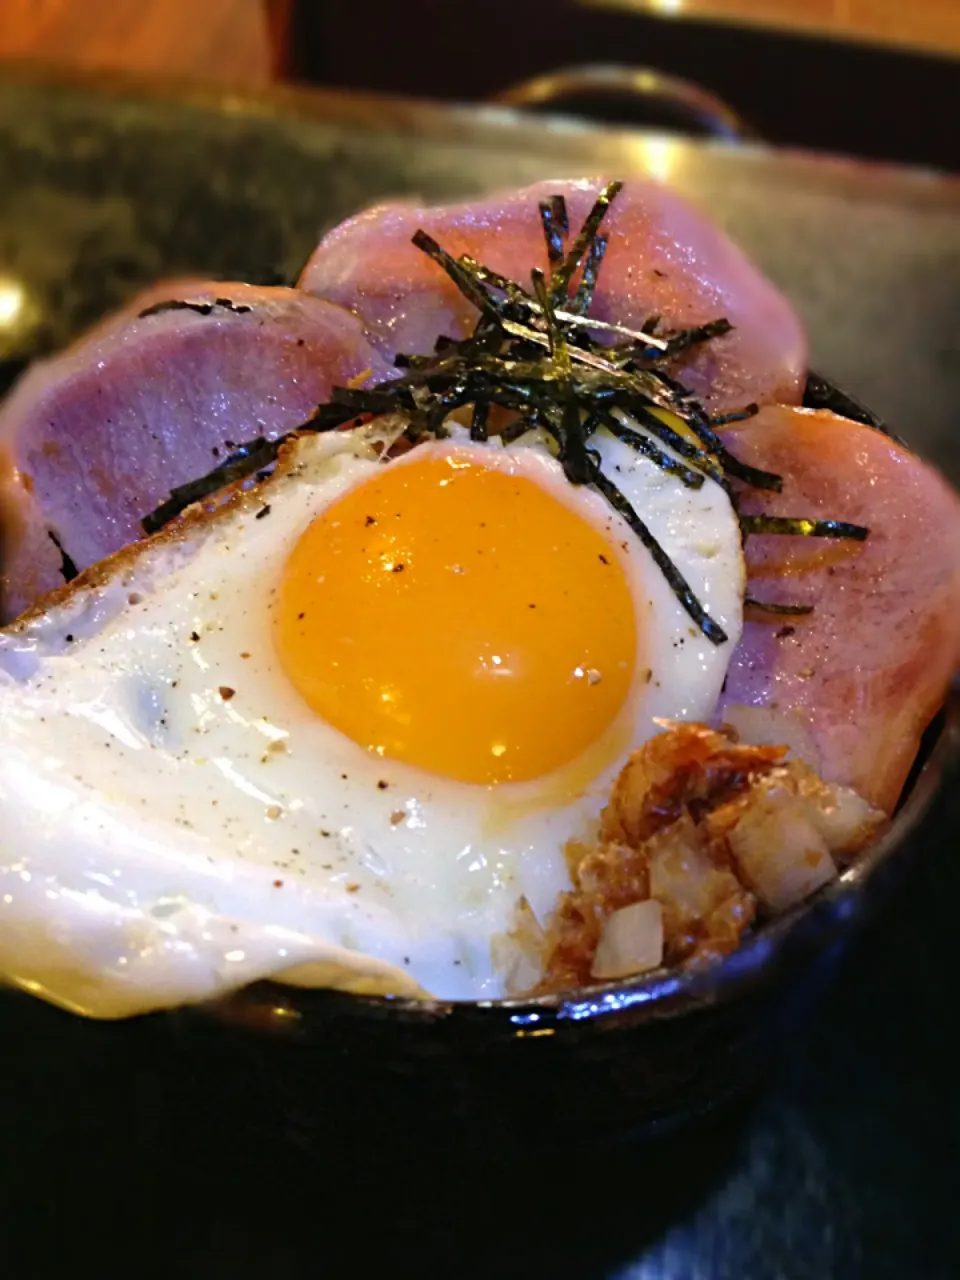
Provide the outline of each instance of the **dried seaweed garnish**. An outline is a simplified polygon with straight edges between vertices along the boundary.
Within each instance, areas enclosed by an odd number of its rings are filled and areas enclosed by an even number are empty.
[[[80,573],[74,560],[66,552],[58,535],[52,530],[48,529],[48,536],[53,543],[60,555],[61,561],[60,571],[65,583],[73,581]]]
[[[613,435],[653,461],[664,470],[680,478],[686,487],[697,489],[701,488],[706,477],[705,473],[685,466],[663,450],[658,449],[650,435],[637,431],[609,413],[601,413],[599,417],[599,425],[603,425]]]
[[[490,406],[489,402],[477,401],[474,406],[470,429],[470,440],[481,442],[487,440],[488,436],[487,428]]]
[[[372,388],[336,388],[306,423],[274,440],[255,439],[202,478],[173,490],[169,500],[142,521],[145,532],[155,532],[193,503],[204,500],[225,486],[268,471],[283,445],[298,434],[324,432],[357,425],[379,414],[402,412],[407,422],[407,442],[447,435],[446,421],[456,410],[470,409],[470,439],[484,441],[494,432],[506,444],[533,428],[545,430],[557,443],[559,460],[570,483],[594,487],[617,510],[649,551],[684,609],[706,637],[718,645],[727,639],[633,507],[603,470],[590,439],[602,428],[695,490],[709,477],[722,484],[736,506],[738,493],[731,480],[758,490],[781,491],[782,477],[739,461],[715,429],[756,414],[756,404],[712,417],[672,373],[672,361],[693,347],[723,337],[732,327],[724,317],[680,331],[662,330],[660,316],[651,316],[637,329],[588,315],[608,241],[599,228],[622,183],[612,181],[603,188],[570,247],[567,207],[561,195],[546,199],[539,207],[550,273],[533,270],[529,289],[465,255],[455,258],[422,228],[413,235],[413,244],[433,260],[479,313],[473,332],[461,341],[440,335],[431,355],[396,355],[397,376]],[[868,530],[842,521],[741,514],[741,532],[864,539]],[[223,298],[209,304],[160,303],[143,314],[186,307],[207,314],[216,306],[248,310]],[[769,606],[750,600],[751,607],[783,612],[806,612],[806,606]],[[678,420],[678,430],[661,413]]]
[[[757,515],[746,515],[739,515],[741,530],[744,535],[757,534],[766,534],[796,536],[808,536],[863,541],[869,536],[869,529],[849,522],[813,519],[802,517],[782,517],[763,514]]]
[[[481,312],[491,313],[495,317],[497,312],[489,296],[462,265],[448,253],[425,231],[419,229],[412,238],[412,243],[433,260],[447,273],[460,290]]]
[[[646,408],[637,410],[633,416],[636,421],[682,457],[691,460],[703,474],[720,482],[723,478],[723,472],[716,457],[702,446],[698,446],[675,430]],[[637,447],[636,443],[626,436],[627,441]]]
[[[556,316],[562,323],[582,329],[613,334],[637,344],[629,353],[630,358],[640,354],[653,359],[661,359],[669,346],[669,339],[655,336],[652,332],[632,329],[624,325],[578,314],[569,302],[566,307],[555,307]],[[531,314],[533,324],[542,314],[539,303],[517,284],[466,255],[462,255],[455,261],[482,285],[487,285],[504,294],[509,305],[500,314],[501,323],[514,314]],[[575,350],[573,358],[588,363],[588,355],[606,354],[605,367],[616,353],[613,348],[588,343],[583,350]],[[529,327],[521,331],[505,326],[509,332],[518,337],[529,336],[532,340],[543,342],[543,334]]]
[[[556,303],[567,300],[570,282],[583,261],[589,247],[596,235],[600,225],[608,210],[610,205],[623,187],[622,181],[613,180],[604,187],[597,198],[573,244],[563,260],[551,273],[550,282],[550,292],[552,300]]]
[[[289,436],[272,440],[261,437],[241,447],[220,465],[204,476],[171,490],[170,498],[141,520],[142,529],[148,535],[157,532],[191,505],[205,500],[223,488],[246,479],[271,466],[276,460],[281,446]]]
[[[773,473],[766,472],[743,463],[729,452],[725,446],[721,446],[716,455],[725,473],[747,484],[753,488],[767,491],[780,492],[782,488],[782,477]]]
[[[575,314],[582,316],[586,315],[592,303],[597,277],[607,248],[608,237],[597,234],[591,242],[588,249],[579,287],[570,308]]]
[[[710,427],[714,428],[745,420],[759,413],[759,404],[752,403],[739,410],[720,414],[711,415],[708,420]]]
[[[721,337],[732,331],[733,326],[725,317],[681,332],[669,338],[665,354],[670,357],[675,357],[688,350],[693,346],[701,344],[717,337]]]
[[[236,303],[227,298],[217,298],[212,302],[202,303],[176,299],[158,302],[138,313],[138,319],[146,318],[168,312],[182,310],[191,311],[203,316],[208,316],[215,310],[223,310],[236,314],[245,314],[251,312],[253,308],[247,304]]]
[[[563,259],[563,244],[569,228],[565,199],[562,195],[555,195],[540,203],[539,208],[546,244],[549,264],[553,267],[560,264]]]
[[[587,437],[582,424],[580,408],[576,398],[572,376],[572,364],[565,336],[557,321],[544,274],[537,268],[531,274],[533,286],[546,324],[550,355],[556,370],[556,379],[561,399],[561,406],[558,424],[555,415],[548,415],[548,425],[553,426],[560,443],[559,459],[568,480],[575,485],[587,484],[591,481],[592,469],[586,446]]]
[[[629,502],[619,490],[603,473],[598,463],[594,461],[592,471],[592,484],[624,519],[650,553],[679,601],[706,637],[717,645],[728,640],[726,632],[706,611],[689,585]]]
[[[803,616],[811,614],[814,610],[813,605],[803,604],[780,603],[760,600],[746,595],[743,607],[770,614],[790,616]]]

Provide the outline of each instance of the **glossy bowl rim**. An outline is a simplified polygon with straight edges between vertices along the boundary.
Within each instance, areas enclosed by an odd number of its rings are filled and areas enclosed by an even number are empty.
[[[682,1015],[728,1003],[761,984],[775,960],[803,942],[829,916],[853,920],[866,887],[877,871],[916,833],[932,807],[944,780],[960,760],[960,679],[955,679],[937,718],[941,725],[920,769],[887,830],[832,881],[813,896],[765,922],[730,955],[700,967],[665,969],[541,996],[490,1000],[451,1000],[398,996],[363,995],[322,988],[301,987],[267,979],[195,1008],[239,1024],[258,1035],[290,1035],[303,1022],[343,1016],[423,1026],[456,1020],[460,1026],[478,1019],[485,1032],[501,1031],[514,1038],[556,1033],[589,1020],[601,1026],[628,1014],[631,1024]],[[879,417],[831,381],[810,370],[803,399],[805,408],[827,409],[871,427],[904,444]],[[231,1017],[233,1009],[252,1002],[260,1015],[253,1019]]]

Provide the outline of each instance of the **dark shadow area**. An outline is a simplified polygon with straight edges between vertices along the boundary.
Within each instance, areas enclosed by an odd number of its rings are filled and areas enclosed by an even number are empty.
[[[744,118],[762,138],[774,143],[954,169],[960,168],[960,143],[951,125],[960,93],[960,61],[883,46],[793,34],[760,26],[691,21],[563,0],[491,0],[473,17],[438,0],[415,0],[401,6],[376,0],[344,5],[327,0],[303,0],[296,5],[286,67],[302,78],[329,85],[466,101],[485,99],[531,77],[568,67],[599,63],[646,67],[686,78],[717,95]],[[633,126],[676,124],[660,108],[587,100],[566,104],[599,118]]]
[[[11,359],[7,360],[0,360],[0,396],[10,389],[29,363],[29,359]]]
[[[569,1133],[554,1151],[539,1154],[517,1143],[509,1153],[488,1147],[480,1127],[470,1135],[431,1115],[391,1129],[370,1123],[383,1109],[342,1111],[332,1096],[310,1152],[282,1137],[283,1125],[254,1081],[225,1057],[199,1056],[155,1019],[119,1026],[88,1024],[12,995],[3,1001],[5,1048],[0,1064],[0,1113],[3,1119],[0,1229],[2,1273],[24,1279],[65,1274],[72,1259],[95,1259],[100,1276],[172,1274],[217,1280],[304,1275],[409,1274],[587,1277],[606,1276],[689,1215],[736,1161],[752,1106],[744,1102],[678,1136],[638,1146],[592,1148],[588,1134]]]

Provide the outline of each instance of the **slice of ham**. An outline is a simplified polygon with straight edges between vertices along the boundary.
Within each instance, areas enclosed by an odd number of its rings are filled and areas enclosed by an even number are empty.
[[[729,669],[720,715],[741,704],[771,708],[782,720],[802,723],[817,753],[822,777],[849,786],[886,812],[893,810],[917,752],[923,731],[939,707],[960,660],[960,498],[935,470],[876,430],[821,411],[768,407],[754,418],[725,431],[725,440],[736,457],[784,476],[783,494],[744,493],[742,511],[852,521],[871,529],[867,542],[769,535],[747,538],[748,594],[758,600],[815,606],[812,615],[797,617],[750,614]]]
[[[712,410],[732,409],[752,401],[794,404],[801,400],[807,354],[804,332],[789,303],[717,226],[670,189],[650,180],[631,179],[612,204],[601,229],[609,241],[590,315],[636,328],[655,314],[669,327],[689,327],[725,316],[736,327],[731,334],[704,344],[676,371]],[[386,355],[430,353],[439,334],[461,339],[473,329],[478,313],[437,265],[410,242],[417,228],[424,228],[453,256],[466,254],[529,288],[531,267],[548,265],[537,202],[557,193],[565,195],[573,237],[603,184],[601,180],[552,181],[474,201],[431,208],[399,203],[378,206],[341,223],[321,241],[301,276],[300,287],[352,309],[361,316]]]
[[[389,372],[380,356],[369,344],[357,317],[330,303],[292,289],[255,287],[244,284],[176,281],[154,287],[57,356],[29,369],[0,409],[0,620],[9,620],[45,591],[61,583],[61,554],[50,532],[80,570],[139,537],[141,517],[166,498],[171,488],[208,472],[238,444],[260,435],[271,437],[297,427],[336,385]],[[142,317],[142,312],[171,300],[187,300],[205,310],[164,309]]]

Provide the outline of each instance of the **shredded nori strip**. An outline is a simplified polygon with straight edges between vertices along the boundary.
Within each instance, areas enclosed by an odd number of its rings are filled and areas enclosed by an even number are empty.
[[[570,307],[571,311],[582,316],[586,314],[592,304],[597,278],[608,244],[608,237],[597,234],[590,243],[579,286],[575,297]]]
[[[842,521],[812,519],[803,517],[783,517],[768,515],[744,515],[739,516],[741,529],[743,535],[756,534],[763,534],[822,537],[863,541],[869,536],[869,530],[865,527]]]
[[[609,238],[598,231],[622,184],[613,181],[603,188],[569,249],[565,247],[570,226],[563,196],[549,197],[539,207],[550,272],[533,269],[530,290],[464,255],[456,259],[422,228],[413,235],[413,244],[433,260],[479,313],[472,334],[462,340],[439,335],[431,355],[396,355],[397,376],[372,388],[335,388],[307,422],[271,441],[259,436],[202,478],[173,489],[169,500],[141,521],[146,533],[156,532],[192,504],[206,499],[227,485],[268,474],[283,445],[298,434],[336,430],[384,414],[402,412],[408,423],[404,436],[410,442],[447,435],[446,421],[453,411],[470,407],[470,439],[486,441],[493,408],[517,415],[494,429],[505,444],[534,428],[544,429],[557,442],[560,465],[571,484],[591,486],[605,497],[650,552],[683,607],[706,637],[718,645],[728,639],[634,509],[602,467],[590,439],[601,427],[695,490],[709,477],[721,484],[737,506],[731,479],[758,490],[781,491],[782,477],[744,464],[731,453],[715,429],[754,415],[758,405],[711,416],[671,372],[671,363],[694,346],[721,338],[733,327],[724,317],[680,331],[662,331],[660,316],[650,316],[637,330],[588,315]],[[841,521],[740,514],[742,536],[761,533],[865,539],[867,529]],[[217,306],[240,312],[251,308],[219,298],[214,303],[164,302],[147,309],[142,316],[185,307],[207,315]],[[749,607],[790,614],[809,612],[808,606],[769,605],[747,598]],[[667,411],[684,425],[683,434],[653,410]],[[581,280],[570,297],[578,270]]]
[[[344,388],[334,387],[331,392],[330,406],[347,410],[347,418],[363,414],[371,414],[376,415],[396,412],[399,407],[415,413],[418,407],[409,392],[398,394],[380,389]]]
[[[205,303],[190,302],[185,300],[171,300],[159,302],[139,312],[137,318],[141,319],[171,311],[184,310],[191,311],[203,316],[208,316],[215,310],[225,310],[239,315],[251,312],[253,308],[249,305],[236,303],[227,298],[217,298],[213,302]]]
[[[470,436],[472,440],[480,442],[487,440],[488,436],[487,426],[489,415],[490,405],[489,401],[477,401],[475,403],[470,428]]]
[[[65,583],[73,581],[78,576],[79,571],[75,562],[66,552],[58,535],[52,530],[48,529],[48,535],[60,554],[61,560],[61,574]]]
[[[705,477],[705,473],[687,467],[664,451],[658,449],[650,436],[635,430],[611,414],[604,413],[599,415],[599,425],[605,426],[609,432],[655,462],[664,470],[680,478],[686,487],[697,489],[702,487]]]
[[[598,463],[594,460],[591,483],[624,519],[650,553],[663,574],[678,600],[705,636],[715,644],[723,643],[728,639],[727,634],[719,624],[707,614],[694,592],[629,502],[619,490],[603,473]]]
[[[811,614],[815,609],[812,605],[769,602],[756,599],[747,595],[744,600],[744,607],[774,615],[803,616]]]
[[[555,195],[541,202],[539,208],[547,250],[550,267],[560,265],[564,257],[563,243],[569,229],[565,200],[562,196]]]
[[[725,473],[757,489],[778,492],[782,491],[782,477],[753,467],[742,462],[730,453],[725,446],[720,445],[716,455]]]
[[[721,337],[732,331],[733,326],[725,317],[684,331],[669,338],[666,353],[670,357],[675,357],[695,345],[699,345],[716,337]]]
[[[680,455],[696,463],[697,467],[706,475],[718,481],[722,481],[722,472],[715,458],[704,449],[698,447],[684,436],[681,435],[646,408],[641,408],[632,415],[634,419]]]
[[[745,420],[759,413],[759,404],[751,403],[740,410],[721,414],[711,415],[708,420],[710,426],[714,428]]]
[[[447,273],[463,294],[483,312],[496,316],[496,310],[489,296],[474,280],[468,271],[448,253],[425,231],[419,229],[412,238],[412,243],[433,260]]]
[[[555,309],[557,318],[565,324],[588,330],[606,332],[630,339],[640,347],[640,353],[654,359],[661,359],[669,346],[669,341],[642,330],[633,330],[623,325],[580,315],[569,305]],[[535,323],[542,313],[539,303],[528,295],[519,285],[487,267],[478,263],[468,255],[462,255],[455,261],[483,285],[489,285],[505,294],[512,314],[529,314],[531,323]],[[602,353],[609,357],[616,355],[615,349],[594,344],[585,344],[589,349],[574,352],[574,358],[586,361],[588,355],[598,356]],[[636,356],[639,351],[631,349],[630,356]],[[523,332],[543,337],[528,329]],[[518,332],[514,336],[524,336]]]
[[[289,437],[285,436],[272,441],[261,437],[240,448],[219,466],[204,476],[171,490],[170,498],[141,520],[142,529],[148,535],[157,532],[188,507],[204,500],[225,487],[248,478],[275,463],[282,443]]]
[[[614,180],[606,185],[598,196],[572,246],[564,259],[551,274],[550,283],[550,291],[552,299],[556,304],[568,300],[570,282],[577,269],[581,264],[591,242],[596,235],[600,225],[611,203],[623,187],[622,181]]]

